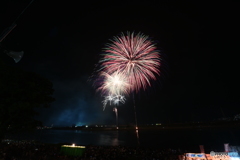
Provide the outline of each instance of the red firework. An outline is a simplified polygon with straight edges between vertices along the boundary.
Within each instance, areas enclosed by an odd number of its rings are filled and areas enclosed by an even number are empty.
[[[103,56],[100,61],[101,66],[101,70],[109,74],[113,74],[114,72],[118,71],[126,76],[129,83],[132,91],[139,91],[141,88],[146,89],[147,86],[151,86],[150,81],[151,79],[156,80],[156,76],[161,74],[159,68],[161,63],[160,62],[160,53],[156,49],[155,45],[149,38],[149,37],[144,35],[140,33],[136,34],[132,33],[127,33],[127,35],[122,34],[122,35],[111,40],[112,43],[107,44],[107,48],[104,49],[104,53],[101,55]]]

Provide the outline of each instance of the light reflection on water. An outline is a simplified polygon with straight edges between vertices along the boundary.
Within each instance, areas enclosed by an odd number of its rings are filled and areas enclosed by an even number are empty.
[[[119,138],[118,131],[104,132],[97,132],[89,131],[91,132],[80,131],[76,131],[74,132],[81,135],[77,136],[77,139],[74,140],[78,141],[82,141],[79,143],[83,142],[83,140],[87,137],[89,137],[92,141],[93,139],[95,140],[90,143],[90,144],[97,145],[95,144],[100,145],[104,145],[111,146],[124,145],[124,141],[121,141],[117,138]],[[85,144],[87,144],[86,142]]]
[[[114,131],[92,131],[70,130],[39,130],[35,133],[29,134],[29,133],[14,135],[9,136],[5,138],[14,139],[35,140],[40,141],[46,143],[50,143],[59,144],[57,143],[66,144],[87,145],[117,146],[118,145],[131,146],[135,146],[139,145],[148,146],[167,147],[174,146],[194,146],[198,148],[200,145],[213,146],[213,145],[222,147],[223,143],[228,143],[231,145],[240,145],[240,129],[230,130],[206,130],[202,131],[192,130],[160,131],[145,131],[139,130],[137,135],[135,130],[129,131],[124,131],[120,130]]]
[[[115,146],[120,145],[120,141],[118,139],[118,133],[114,133],[111,137],[111,135],[102,134],[104,135],[101,134],[98,141],[99,141],[100,144],[109,144],[111,146]]]

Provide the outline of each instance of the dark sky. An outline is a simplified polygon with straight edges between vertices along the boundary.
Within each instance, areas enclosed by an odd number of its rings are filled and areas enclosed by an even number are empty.
[[[158,1],[130,2],[124,3],[120,1],[110,3],[89,1],[81,4],[76,1],[59,1],[35,0],[20,17],[17,21],[17,27],[6,37],[2,43],[6,48],[17,51],[23,50],[25,54],[20,62],[16,64],[10,57],[4,55],[0,56],[7,64],[38,73],[47,78],[53,83],[55,101],[50,108],[39,110],[40,114],[37,118],[41,120],[46,125],[50,125],[95,124],[115,124],[115,115],[112,110],[112,106],[108,106],[104,112],[101,103],[103,99],[88,80],[92,73],[104,46],[111,38],[122,32],[130,31],[141,32],[155,40],[162,55],[161,75],[149,90],[139,92],[135,97],[138,120],[140,124],[199,121],[216,119],[224,117],[230,117],[240,113],[239,86],[239,52],[237,32],[238,26],[237,5],[230,1],[226,3],[219,2],[211,3],[181,1],[177,2],[167,1]],[[0,25],[0,32],[10,26],[31,0],[1,0]],[[134,124],[133,97],[129,96],[124,104],[118,106],[119,124]]]

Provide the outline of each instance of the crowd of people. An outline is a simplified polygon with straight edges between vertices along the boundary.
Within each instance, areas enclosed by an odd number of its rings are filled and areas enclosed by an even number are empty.
[[[61,144],[45,144],[39,143],[32,141],[18,141],[4,140],[0,145],[0,160],[178,160],[178,155],[183,154],[180,150],[167,149],[163,149],[149,148],[138,146],[139,147],[119,146],[94,146],[90,145],[86,147],[85,151],[82,156],[77,156],[65,155],[61,151]]]

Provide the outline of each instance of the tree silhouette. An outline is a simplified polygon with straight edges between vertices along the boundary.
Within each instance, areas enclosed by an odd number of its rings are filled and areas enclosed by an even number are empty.
[[[12,130],[16,131],[28,129],[37,127],[35,126],[41,124],[33,118],[38,113],[34,109],[38,107],[49,107],[50,103],[54,101],[54,98],[52,97],[53,91],[53,87],[52,83],[48,80],[35,73],[29,72],[24,71],[4,64],[0,62],[0,140],[4,137],[8,130]]]

